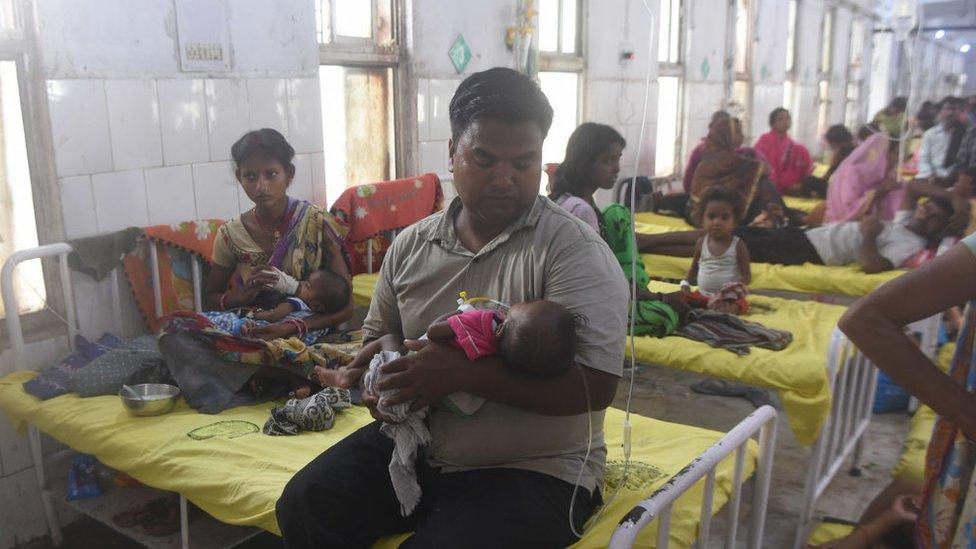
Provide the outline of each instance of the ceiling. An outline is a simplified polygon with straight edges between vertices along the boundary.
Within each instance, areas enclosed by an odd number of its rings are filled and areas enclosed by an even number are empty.
[[[972,45],[969,55],[976,56],[976,0],[919,0],[922,23],[928,36],[934,35],[936,29],[945,28],[946,36],[942,39],[957,50],[960,45],[967,43]]]

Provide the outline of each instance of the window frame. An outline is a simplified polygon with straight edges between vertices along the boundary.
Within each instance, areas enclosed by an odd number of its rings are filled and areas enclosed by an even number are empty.
[[[836,35],[837,7],[826,3],[821,21],[821,46],[818,57],[817,72],[817,104],[818,108],[817,119],[817,136],[823,135],[829,126],[829,117],[831,106],[833,102],[830,96],[830,83],[832,78],[834,47],[834,42]],[[828,16],[830,23],[828,27]]]
[[[754,20],[756,16],[755,5],[751,0],[730,0],[727,6],[727,21],[726,60],[725,104],[732,112],[733,116],[740,118],[745,136],[747,141],[751,140],[751,129],[753,94],[754,90],[752,73]],[[737,19],[738,3],[741,1],[745,2],[746,8],[746,45],[744,55],[744,71],[736,71],[737,49]],[[746,90],[744,104],[740,105],[734,100],[734,90],[736,82],[742,82]]]
[[[678,14],[677,28],[668,31],[675,30],[678,35],[676,47],[677,53],[677,62],[664,62],[658,61],[658,71],[656,82],[662,78],[677,78],[678,82],[677,114],[674,156],[674,170],[670,174],[657,176],[657,159],[655,154],[655,177],[674,178],[683,174],[685,110],[685,70],[687,38],[686,31],[686,26],[688,14],[688,2],[694,0],[661,0],[660,5],[666,2],[676,2]],[[664,18],[659,18],[662,23]],[[660,59],[660,51],[657,58]]]
[[[557,52],[539,50],[538,72],[575,72],[580,73],[581,85],[582,90],[582,80],[586,67],[586,41],[584,37],[586,26],[584,4],[585,0],[576,0],[576,20],[577,30],[575,34],[575,52],[562,52],[563,14],[563,0],[557,0],[558,4],[557,41]],[[582,93],[577,103],[582,103]]]
[[[586,70],[587,66],[586,57],[586,31],[587,25],[585,0],[576,0],[576,17],[575,52],[567,52],[561,51],[562,45],[563,21],[563,0],[558,0],[557,47],[557,52],[538,50],[538,64],[536,74],[545,72],[564,73],[575,73],[577,77],[577,94],[575,120],[575,127],[580,124],[587,109],[586,82]],[[545,179],[543,175],[543,184],[539,192],[545,192]],[[538,19],[536,24],[542,24]]]
[[[798,70],[797,64],[798,58],[798,49],[800,25],[799,23],[800,15],[801,0],[788,0],[787,11],[787,33],[786,56],[786,64],[784,68],[784,93],[783,97],[784,107],[794,113],[794,118],[797,113],[793,107],[795,101],[796,85]],[[793,17],[791,23],[790,18],[790,8],[792,8]]]
[[[401,45],[401,38],[407,33],[403,0],[371,0],[372,34],[371,38],[347,37],[334,34],[335,23],[329,24],[333,42],[329,43],[319,42],[318,66],[333,65],[377,69],[390,69],[392,73],[393,103],[393,131],[395,148],[392,163],[395,178],[405,177],[418,171],[419,156],[415,137],[417,133],[417,83],[413,75],[412,63],[408,62],[406,49]],[[379,4],[386,1],[390,3],[390,26],[391,44],[380,44],[375,41],[380,29]],[[315,0],[316,5],[329,4],[329,16],[334,19],[333,0]]]
[[[864,94],[864,63],[868,37],[866,22],[871,20],[863,18],[856,12],[852,12],[851,18],[849,44],[849,54],[846,75],[845,100],[845,110],[844,114],[845,124],[850,128],[857,128],[864,122],[863,118],[865,113],[861,99]],[[854,59],[855,49],[855,36],[859,42],[860,46],[857,59]]]
[[[34,204],[35,225],[39,245],[64,241],[59,178],[54,163],[54,148],[47,99],[47,84],[38,61],[40,57],[36,37],[37,30],[34,14],[33,0],[12,0],[9,5],[13,7],[14,13],[10,15],[20,28],[0,28],[0,59],[14,61],[17,69],[28,167]],[[67,327],[54,311],[65,311],[65,301],[57,258],[41,259],[46,308],[19,315],[25,344],[67,335]],[[0,350],[9,349],[10,343],[7,323],[3,320],[0,324]]]

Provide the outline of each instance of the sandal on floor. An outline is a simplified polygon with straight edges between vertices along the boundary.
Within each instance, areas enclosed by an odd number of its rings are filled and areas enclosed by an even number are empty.
[[[730,382],[725,380],[707,379],[691,385],[690,388],[694,393],[716,396],[723,396],[743,398],[747,400],[757,408],[766,405],[773,405],[767,391],[760,389]]]
[[[169,497],[162,497],[150,501],[143,505],[134,509],[127,510],[113,516],[111,520],[116,526],[123,527],[132,527],[146,522],[164,511],[168,502]]]

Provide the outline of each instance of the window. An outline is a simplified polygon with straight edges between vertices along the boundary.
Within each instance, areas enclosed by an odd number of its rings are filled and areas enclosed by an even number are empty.
[[[783,106],[792,111],[794,85],[796,78],[796,53],[797,31],[797,0],[789,0],[788,5],[785,74],[783,97]]]
[[[554,111],[553,123],[543,146],[543,163],[559,163],[563,160],[569,137],[579,124],[581,109],[582,72],[585,66],[582,50],[581,13],[582,4],[580,0],[541,0],[539,4],[539,69],[538,78],[541,89],[550,101]],[[543,174],[540,193],[546,193],[547,176]]]
[[[30,172],[27,160],[26,140],[22,115],[20,93],[21,85],[16,61],[4,58],[0,63],[0,132],[2,136],[0,152],[0,263],[5,262],[13,251],[38,246],[38,238]],[[46,297],[40,261],[30,261],[20,266],[14,284],[21,312],[37,311],[43,308]],[[0,316],[4,316],[3,305],[0,301]]]
[[[849,129],[856,129],[862,124],[861,94],[863,87],[863,58],[866,37],[863,20],[857,17],[851,24],[850,54],[848,67],[845,112],[845,123]]]
[[[396,39],[396,6],[392,0],[316,0],[316,28],[320,46],[320,62],[319,73],[322,115],[326,190],[328,201],[333,203],[347,187],[395,178],[403,166],[401,150],[404,146],[397,138],[397,129],[401,124],[398,106],[401,91],[398,86],[397,72],[400,62],[400,49]]]
[[[727,43],[727,50],[730,57],[727,61],[727,66],[731,68],[727,75],[726,92],[728,106],[732,114],[740,118],[748,141],[751,128],[750,122],[752,85],[751,68],[751,8],[748,0],[730,0],[729,9],[729,18],[730,26],[728,34],[730,39]]]
[[[659,63],[657,119],[657,130],[655,143],[655,176],[660,177],[672,176],[677,173],[681,155],[681,114],[683,110],[683,92],[682,19],[683,0],[662,0],[660,4],[658,58]]]
[[[827,8],[824,12],[822,30],[820,58],[818,76],[818,112],[817,135],[822,135],[827,131],[831,100],[829,95],[832,66],[832,46],[834,38],[834,32],[835,8]]]
[[[38,154],[45,149],[42,135],[50,132],[49,121],[35,118],[32,106],[40,101],[47,101],[46,90],[33,84],[36,80],[28,71],[37,66],[30,60],[33,37],[20,29],[31,28],[31,9],[20,11],[21,4],[13,0],[0,0],[0,265],[16,250],[37,246],[40,241],[55,242],[64,238],[60,231],[62,212],[52,206],[60,203],[58,186],[46,183],[54,178],[53,155]],[[53,311],[64,310],[56,264],[32,260],[20,264],[14,274],[13,289],[17,298],[23,332],[28,339],[39,339],[62,333],[64,327]],[[6,340],[6,326],[0,322],[0,339]],[[0,319],[7,314],[0,301]]]

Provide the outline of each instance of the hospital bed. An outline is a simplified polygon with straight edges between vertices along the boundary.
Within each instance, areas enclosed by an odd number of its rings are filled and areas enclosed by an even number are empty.
[[[192,530],[201,528],[202,519],[190,524],[188,500],[222,523],[254,527],[278,533],[273,507],[287,480],[318,453],[370,420],[367,410],[356,408],[340,412],[333,430],[276,439],[272,445],[258,430],[268,416],[271,403],[233,408],[216,415],[201,415],[180,402],[170,414],[153,417],[131,417],[115,396],[80,398],[71,394],[41,401],[25,393],[21,383],[37,374],[25,370],[25,341],[13,283],[17,264],[36,258],[56,258],[62,285],[69,341],[74,341],[76,313],[67,258],[72,248],[63,242],[14,252],[3,267],[0,282],[16,371],[0,379],[0,409],[19,424],[27,426],[29,447],[52,541],[56,545],[62,541],[48,469],[52,457],[43,454],[40,434],[45,432],[71,449],[95,455],[104,465],[124,472],[149,487],[179,493],[181,527],[177,545],[189,548]],[[690,545],[698,538],[707,540],[713,511],[725,507],[730,513],[725,535],[727,547],[736,539],[742,483],[755,472],[747,546],[761,547],[776,432],[776,412],[768,406],[756,411],[725,435],[713,431],[631,415],[634,436],[629,461],[623,457],[623,411],[608,409],[605,430],[608,452],[606,496],[610,502],[576,547],[611,547]],[[110,274],[112,297],[109,304],[118,330],[123,328],[117,271]],[[82,502],[76,508],[108,523],[107,505],[86,505]],[[194,259],[194,300],[199,311],[201,261]],[[149,248],[154,288],[160,287],[155,245]],[[229,535],[193,535],[203,545],[231,540]],[[115,488],[102,498],[119,498],[132,505],[126,488]],[[395,547],[396,538],[380,542],[381,547]],[[158,294],[155,300],[157,317],[163,311]]]
[[[845,309],[841,306],[756,295],[750,297],[752,309],[746,318],[772,327],[789,331],[795,336],[792,344],[781,352],[755,348],[745,357],[734,356],[728,351],[676,336],[663,338],[639,337],[634,340],[637,361],[752,385],[777,391],[786,413],[786,418],[799,442],[810,447],[810,456],[794,547],[801,546],[813,521],[815,503],[849,458],[851,474],[857,474],[863,446],[863,436],[870,422],[878,371],[835,326]],[[358,275],[353,281],[354,301],[367,307],[378,275]],[[676,285],[653,281],[649,290],[666,292],[678,290]],[[927,333],[922,341],[931,341],[934,333]],[[630,344],[625,347],[629,356]]]
[[[903,274],[903,269],[873,274],[863,273],[857,265],[833,266],[807,264],[791,266],[760,263],[753,263],[751,267],[752,273],[751,290],[801,299],[808,299],[812,296],[820,296],[822,300],[849,304],[854,298],[866,295],[882,284]],[[652,254],[641,254],[646,270],[652,278],[678,280],[685,279],[692,262],[692,258]],[[635,230],[644,234],[658,234],[696,229],[679,218],[652,213],[637,213],[635,217]]]

